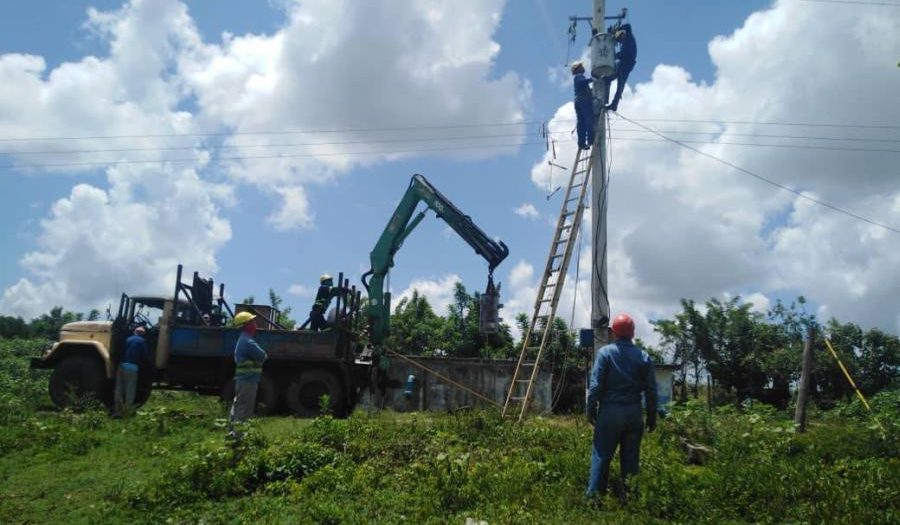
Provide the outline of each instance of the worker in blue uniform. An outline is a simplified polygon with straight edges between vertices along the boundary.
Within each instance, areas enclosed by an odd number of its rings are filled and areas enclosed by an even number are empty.
[[[142,325],[134,329],[133,334],[126,339],[124,353],[117,370],[114,397],[114,409],[113,416],[118,417],[129,417],[133,406],[137,388],[140,366],[147,366],[150,356],[150,352],[145,337],[145,329]]]
[[[592,79],[585,77],[585,68],[582,62],[576,61],[571,66],[571,72],[573,76],[574,92],[574,103],[577,120],[576,128],[579,148],[584,149],[589,149],[594,142],[595,130],[595,123],[596,119],[593,108],[593,97],[591,87]]]
[[[323,274],[320,278],[320,284],[312,307],[309,316],[310,330],[319,331],[327,329],[329,325],[325,317],[325,315],[332,298],[337,295],[337,291],[333,288],[333,278],[328,274]]]
[[[635,66],[636,62],[637,50],[636,41],[630,24],[624,24],[615,32],[615,39],[619,46],[619,50],[615,53],[616,65],[614,74],[603,79],[607,84],[607,93],[609,93],[609,87],[613,80],[617,80],[617,86],[612,102],[605,107],[606,110],[616,111],[629,75]]]
[[[263,365],[268,355],[254,339],[257,332],[257,326],[254,320],[256,316],[248,312],[240,312],[235,315],[233,322],[234,326],[239,327],[241,331],[234,350],[235,373],[234,378],[234,397],[229,416],[229,424],[231,435],[236,437],[239,435],[235,429],[235,424],[242,423],[254,415],[258,386],[261,379]]]
[[[620,449],[621,482],[623,487],[619,495],[624,501],[627,477],[638,473],[640,445],[645,427],[642,415],[641,399],[643,394],[646,414],[646,429],[653,432],[656,425],[657,392],[654,365],[647,352],[633,344],[634,322],[627,314],[620,314],[614,319],[611,328],[615,340],[598,351],[591,373],[587,403],[587,415],[594,427],[592,455],[589,479],[586,493],[589,497],[607,491],[610,463],[617,449]]]

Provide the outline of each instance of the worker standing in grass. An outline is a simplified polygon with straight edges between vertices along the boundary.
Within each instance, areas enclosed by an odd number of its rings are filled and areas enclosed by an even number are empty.
[[[644,395],[646,415],[646,427],[649,432],[655,430],[657,395],[654,365],[647,352],[633,344],[634,322],[627,314],[620,314],[614,318],[611,328],[615,340],[599,350],[590,377],[587,405],[588,418],[594,426],[593,449],[587,495],[592,496],[607,491],[610,463],[617,448],[620,448],[620,458],[622,485],[618,495],[624,503],[626,493],[626,477],[638,473],[640,445],[644,429],[640,396]]]
[[[575,98],[574,102],[577,120],[576,128],[579,148],[584,149],[589,149],[594,142],[595,130],[595,118],[593,107],[591,85],[592,79],[585,78],[585,68],[582,62],[576,61],[571,66],[571,72],[573,75],[573,79]]]
[[[615,39],[620,48],[615,54],[616,63],[615,68],[615,73],[608,77],[604,77],[604,80],[607,84],[607,94],[609,91],[609,86],[613,80],[617,80],[617,85],[615,94],[612,101],[605,109],[612,111],[617,111],[618,105],[628,78],[636,63],[637,48],[635,38],[630,24],[624,24],[615,34]]]
[[[318,331],[324,330],[329,326],[325,316],[327,310],[332,298],[337,294],[333,287],[333,278],[328,274],[323,274],[320,278],[320,283],[315,300],[310,312],[309,322],[311,330]]]
[[[229,425],[233,436],[238,435],[234,429],[234,425],[245,421],[253,416],[255,406],[258,387],[261,377],[263,365],[267,357],[266,353],[254,339],[257,332],[257,327],[254,321],[256,316],[248,312],[240,312],[234,316],[233,324],[242,330],[237,341],[234,353],[235,368],[234,385],[234,398],[229,417]]]
[[[150,352],[144,337],[145,329],[142,325],[134,329],[133,334],[126,339],[125,348],[122,359],[117,370],[114,398],[114,417],[129,417],[133,406],[137,388],[140,366],[149,360]]]

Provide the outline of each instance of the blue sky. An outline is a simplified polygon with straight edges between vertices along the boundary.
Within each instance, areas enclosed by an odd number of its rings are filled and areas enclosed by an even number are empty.
[[[509,98],[522,98],[510,111],[497,110],[486,122],[505,121],[504,113],[528,122],[520,129],[525,136],[510,138],[526,144],[479,155],[456,152],[376,159],[366,162],[337,166],[328,164],[295,166],[291,174],[269,181],[264,171],[246,170],[237,175],[214,163],[196,168],[202,181],[228,186],[229,197],[214,202],[211,212],[230,226],[230,236],[205,248],[218,268],[214,277],[227,283],[234,298],[250,294],[262,297],[270,286],[283,295],[302,318],[310,298],[288,292],[292,285],[315,286],[319,273],[345,271],[355,280],[365,268],[372,248],[413,173],[422,173],[491,235],[499,237],[510,246],[511,255],[498,272],[509,292],[513,308],[528,310],[528,293],[541,269],[552,230],[547,217],[558,210],[558,198],[547,201],[541,181],[545,151],[536,132],[537,122],[551,119],[570,99],[570,87],[552,79],[551,70],[564,71],[568,15],[588,13],[590,1],[515,0],[483,2],[499,10],[500,20],[467,41],[464,29],[453,27],[444,49],[458,47],[477,56],[478,52],[467,47],[495,43],[500,49],[480,63],[485,73],[468,84],[477,99],[477,89],[490,89],[499,102],[510,85]],[[709,0],[686,2],[655,0],[628,6],[639,45],[638,64],[630,79],[630,87],[643,86],[627,94],[622,109],[628,115],[628,97],[637,96],[635,106],[648,116],[668,115],[710,117],[697,107],[696,93],[706,89],[715,97],[735,96],[734,100],[719,103],[716,117],[725,119],[745,115],[740,96],[751,96],[727,82],[716,84],[721,72],[709,55],[709,43],[718,36],[734,37],[721,45],[721,65],[733,76],[741,53],[787,53],[789,42],[775,38],[773,48],[740,50],[746,39],[733,36],[752,13],[772,7],[771,1],[718,2]],[[5,193],[0,232],[5,247],[0,256],[0,287],[8,292],[22,279],[53,281],[54,277],[40,276],[23,256],[30,252],[53,253],[54,247],[46,245],[48,226],[41,223],[53,214],[52,207],[59,199],[68,199],[75,185],[84,183],[110,193],[117,179],[108,178],[106,165],[94,170],[55,171],[2,168],[2,176],[12,182]],[[88,8],[115,13],[124,3],[108,1],[34,2],[11,5],[0,22],[0,53],[38,55],[47,63],[42,79],[48,81],[47,73],[63,64],[77,62],[92,54],[102,60],[110,56],[110,36],[86,25]],[[220,129],[252,121],[256,129],[299,129],[298,123],[308,122],[307,129],[326,126],[329,106],[342,115],[333,128],[361,127],[368,128],[392,127],[403,120],[362,115],[358,120],[346,107],[378,106],[383,100],[367,99],[368,84],[400,82],[405,79],[376,78],[364,67],[366,41],[349,41],[328,57],[335,62],[330,70],[315,69],[330,80],[354,86],[337,100],[302,99],[294,104],[324,105],[315,118],[307,121],[267,121],[249,109],[237,116],[226,109],[215,112],[194,93],[181,97],[172,110],[191,113],[200,129]],[[736,269],[709,286],[692,286],[690,281],[705,277],[689,273],[696,261],[678,258],[666,264],[684,266],[672,271],[686,282],[668,289],[640,290],[641,286],[613,289],[613,309],[619,304],[632,310],[640,309],[644,320],[671,313],[679,297],[696,290],[695,300],[728,293],[755,297],[762,307],[776,298],[803,293],[826,307],[822,314],[844,312],[834,307],[836,292],[819,296],[814,293],[815,282],[792,278],[792,270],[772,280],[772,268]],[[485,264],[458,238],[445,232],[445,225],[431,216],[409,240],[398,256],[392,278],[394,293],[399,294],[414,280],[436,283],[448,275],[458,275],[471,290],[485,286]],[[224,31],[239,38],[249,34],[268,37],[291,26],[292,3],[252,1],[227,2],[187,1],[188,14],[204,44],[221,47]],[[758,219],[749,219],[751,235],[738,244],[753,251],[739,255],[742,261],[758,257],[783,258],[782,247],[789,232],[779,226],[803,228],[799,218],[805,208],[772,188],[725,181],[721,195],[745,184],[754,196],[771,202]],[[301,224],[278,228],[269,218],[277,213],[281,188],[302,188],[309,218]],[[431,107],[427,102],[410,109],[406,118],[412,125],[485,122],[483,115]],[[622,250],[622,264],[636,260],[638,247],[657,242],[651,237],[621,237],[612,240],[611,250]],[[777,120],[817,121],[806,112],[796,115],[778,114],[780,92],[773,86],[773,95],[756,107]],[[821,270],[834,279],[865,272],[866,266],[858,254],[840,254],[848,264]],[[647,179],[642,189],[623,182],[621,205],[639,211],[641,191],[671,183]],[[657,150],[660,161],[673,162],[673,172],[711,171],[721,181],[725,167],[678,165],[671,150]],[[870,193],[854,197],[854,204],[883,210],[878,217],[889,223],[890,203],[872,203],[872,196],[880,191],[873,186]],[[635,185],[645,165],[630,156],[639,154],[625,149],[613,153],[623,160],[623,174],[635,170]],[[841,194],[813,179],[806,182],[787,173],[789,182],[828,197]],[[765,31],[779,20],[778,10],[792,10],[791,2],[781,2],[771,14],[743,32]],[[153,257],[154,229],[136,235],[142,244],[134,248],[145,257]],[[36,130],[24,128],[13,120],[2,126],[4,137],[35,136]],[[752,168],[769,169],[784,165],[784,158],[761,159],[759,154],[747,161]],[[512,211],[523,204],[532,204],[542,216],[536,220],[518,216]],[[687,109],[659,109],[653,104],[674,105],[668,95],[688,97]],[[508,133],[510,128],[494,127],[458,130],[459,134]],[[633,228],[624,213],[610,219],[610,227],[621,231]],[[588,29],[582,25],[572,53],[577,57],[587,42]],[[897,331],[896,309],[879,322],[886,329]],[[706,209],[692,208],[698,217],[715,217],[722,211],[714,206]],[[397,133],[382,131],[362,136],[366,139],[395,139]],[[426,50],[414,56],[427,62],[427,45],[413,38],[404,45],[421,46]],[[652,103],[639,102],[653,90],[668,85]],[[76,135],[94,134],[94,127],[81,132],[70,122],[65,133]],[[738,230],[720,230],[719,235],[740,239],[745,223]],[[624,280],[634,278],[611,266],[611,281],[619,276]],[[885,112],[876,100],[870,109],[874,119]],[[24,311],[7,296],[5,305],[9,311]],[[445,73],[449,84],[459,77],[453,66]],[[187,74],[169,65],[162,76]],[[891,285],[897,284],[896,270],[880,269],[888,274]],[[28,162],[7,153],[2,163]],[[608,2],[607,11],[617,12],[623,3]],[[165,214],[163,201],[155,201],[151,208]],[[69,250],[60,256],[64,266],[67,257],[79,258]],[[886,250],[884,243],[895,242],[876,239],[877,250]],[[317,78],[303,76],[298,82],[319,83]],[[116,266],[85,271],[118,272]],[[884,179],[884,172],[874,167],[872,177]],[[690,74],[690,80],[680,79],[672,71]],[[817,265],[832,254],[816,254]],[[156,269],[134,275],[155,277]],[[558,130],[573,126],[557,119]],[[705,202],[704,198],[693,198],[687,206]],[[291,53],[314,52],[303,48],[291,48]],[[561,155],[557,162],[567,166],[571,161]],[[870,288],[855,293],[863,301]],[[196,230],[197,224],[183,224],[183,228]],[[887,264],[891,259],[882,257],[876,264]],[[71,308],[86,308],[89,304],[73,304]],[[195,248],[190,244],[180,247],[187,252]],[[131,216],[122,216],[120,221],[136,220]],[[318,175],[298,174],[305,169]],[[123,246],[136,241],[123,238]],[[134,133],[155,132],[137,128]],[[858,238],[858,230],[846,234]],[[671,191],[680,192],[674,182]],[[862,254],[873,253],[870,246]],[[132,198],[142,199],[139,191]]]

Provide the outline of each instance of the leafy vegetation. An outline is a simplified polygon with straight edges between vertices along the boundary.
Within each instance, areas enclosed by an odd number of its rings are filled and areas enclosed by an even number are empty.
[[[51,411],[46,393],[46,372],[27,370],[27,357],[41,350],[42,341],[3,340],[0,349],[0,523],[464,523],[467,518],[498,523],[897,523],[900,504],[900,391],[884,391],[871,399],[885,430],[881,430],[855,400],[840,403],[833,411],[814,412],[807,434],[795,434],[787,415],[761,403],[747,410],[730,405],[711,410],[694,400],[676,408],[644,442],[637,494],[624,509],[611,497],[594,504],[582,498],[588,465],[591,427],[580,417],[533,417],[521,426],[502,419],[493,411],[465,410],[449,414],[366,413],[362,408],[345,421],[326,416],[310,421],[276,416],[256,419],[241,442],[225,439],[224,409],[214,398],[158,391],[132,420],[114,420],[98,409],[79,413]],[[706,466],[689,465],[683,448],[685,441],[705,445],[713,451]]]
[[[816,359],[813,372],[811,394],[822,406],[832,406],[834,402],[854,395],[853,390],[826,348],[824,338],[827,333],[840,355],[841,359],[865,394],[872,395],[895,384],[900,375],[900,338],[875,329],[864,331],[857,325],[832,319],[820,327],[814,316],[805,313],[803,297],[788,306],[779,302],[765,314],[753,311],[752,306],[736,297],[728,301],[710,300],[701,308],[690,300],[682,300],[682,311],[670,320],[660,320],[655,323],[664,349],[682,369],[679,376],[681,399],[687,398],[689,385],[693,385],[693,394],[697,396],[702,377],[709,373],[720,401],[761,400],[785,408],[791,400],[791,386],[799,379],[802,350],[807,327],[811,325],[817,328],[813,346]]]
[[[440,316],[435,313],[425,296],[414,290],[410,298],[402,298],[397,305],[391,317],[391,334],[388,345],[399,352],[410,355],[439,355],[457,357],[489,357],[506,358],[517,354],[517,347],[514,343],[508,324],[501,323],[500,333],[487,337],[479,333],[479,324],[480,302],[478,293],[469,293],[462,283],[456,282],[454,286],[453,301],[448,307],[445,316]]]

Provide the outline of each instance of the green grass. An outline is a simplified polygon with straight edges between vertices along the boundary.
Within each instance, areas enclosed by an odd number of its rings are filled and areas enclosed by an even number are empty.
[[[156,392],[135,418],[125,421],[108,419],[101,410],[78,414],[49,410],[46,398],[46,375],[21,368],[25,351],[12,351],[7,342],[0,342],[0,401],[8,410],[0,420],[0,523],[464,523],[467,517],[494,523],[896,523],[900,519],[899,394],[889,392],[874,399],[888,432],[873,427],[865,415],[849,409],[816,416],[807,435],[796,435],[785,415],[764,407],[745,412],[726,407],[710,413],[695,403],[681,408],[643,441],[639,494],[625,509],[609,497],[595,506],[582,498],[588,466],[591,429],[580,417],[531,418],[525,425],[512,424],[491,411],[466,411],[450,414],[355,413],[350,419],[270,417],[255,419],[245,439],[236,443],[225,439],[223,407],[213,398],[173,392]],[[679,444],[685,438],[714,447],[713,460],[706,466],[688,466]]]

